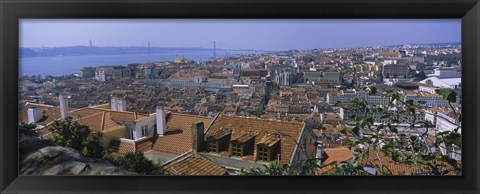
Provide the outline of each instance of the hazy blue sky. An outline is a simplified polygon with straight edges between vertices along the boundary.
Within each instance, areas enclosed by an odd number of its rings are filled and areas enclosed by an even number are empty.
[[[213,41],[217,40],[217,48],[237,48],[267,50],[280,50],[323,48],[356,47],[399,44],[413,43],[461,42],[461,19],[409,20],[326,20],[322,19],[316,20],[195,20],[191,19],[121,20],[82,20],[21,19],[20,24],[20,47],[38,47],[43,46],[50,47],[88,45],[91,38],[94,46],[146,46],[149,40],[152,47],[213,47]]]

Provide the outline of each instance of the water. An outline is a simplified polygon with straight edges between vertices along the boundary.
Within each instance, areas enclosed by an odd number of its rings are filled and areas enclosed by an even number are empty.
[[[52,75],[57,76],[62,75],[66,75],[74,73],[79,73],[82,67],[92,67],[110,65],[127,65],[133,63],[143,63],[165,61],[173,61],[177,58],[184,58],[197,61],[203,61],[213,57],[213,52],[209,50],[173,50],[165,53],[145,54],[132,54],[110,55],[100,55],[78,56],[65,56],[43,57],[21,58],[19,68],[20,76],[29,75]],[[239,54],[249,54],[245,51],[217,51],[217,57],[221,57]]]

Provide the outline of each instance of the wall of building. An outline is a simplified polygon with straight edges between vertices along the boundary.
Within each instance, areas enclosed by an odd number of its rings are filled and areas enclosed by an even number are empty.
[[[102,134],[104,135],[103,140],[103,145],[106,146],[108,145],[113,138],[128,138],[129,136],[127,127],[126,127],[116,130],[104,133]]]
[[[156,123],[156,117],[154,116],[150,117],[152,118],[145,119],[136,123],[135,124],[133,127],[133,140],[138,139],[145,136],[142,136],[142,127],[146,125],[148,126],[148,128],[146,136],[152,136],[154,132]]]

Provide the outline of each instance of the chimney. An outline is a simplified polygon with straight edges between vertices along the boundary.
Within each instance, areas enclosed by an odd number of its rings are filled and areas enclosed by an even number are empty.
[[[157,133],[159,136],[163,136],[166,129],[166,114],[164,109],[159,107],[157,107],[156,112],[156,119],[157,129]]]
[[[324,151],[325,153],[323,142],[322,143],[321,141],[316,143],[316,154],[317,164],[320,165],[322,164],[322,161],[325,156]]]
[[[203,144],[204,140],[204,123],[202,122],[197,122],[192,124],[192,148],[193,152],[198,152],[202,151]]]
[[[63,96],[62,94],[59,95],[60,109],[61,117],[62,119],[66,119],[68,116],[68,108],[69,110],[68,103],[68,98]]]
[[[28,108],[28,124],[33,124],[42,119],[43,117],[43,111],[42,109],[33,107],[34,108]]]
[[[121,98],[113,97],[111,99],[111,110],[116,111],[126,111],[126,102],[125,98]]]

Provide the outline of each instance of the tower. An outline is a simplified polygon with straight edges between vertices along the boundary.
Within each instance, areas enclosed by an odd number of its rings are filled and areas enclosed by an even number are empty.
[[[150,41],[148,41],[148,55],[152,54],[151,53],[151,48]]]
[[[216,41],[214,41],[214,58],[216,58]]]

